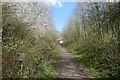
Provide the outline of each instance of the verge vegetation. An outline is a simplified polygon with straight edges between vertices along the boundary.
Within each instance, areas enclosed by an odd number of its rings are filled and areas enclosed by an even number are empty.
[[[58,54],[59,51],[57,47],[57,43],[56,40],[57,36],[57,32],[54,28],[54,26],[51,19],[51,13],[48,6],[44,3],[10,3],[6,2],[8,3],[2,3],[2,29],[3,27],[2,36],[2,77],[5,78],[48,78],[53,78],[54,76],[54,66],[56,63],[56,58]]]
[[[81,64],[82,64],[88,68],[89,68],[92,73],[94,72],[94,76],[101,78],[118,78],[120,77],[119,72],[120,74],[120,2],[106,3],[99,2],[101,3],[96,2],[92,3],[92,2],[90,3],[78,3],[76,7],[73,11],[74,11],[72,15],[69,18],[68,22],[63,30],[62,36],[63,38],[65,48],[66,47],[70,50],[74,52],[73,54],[76,56],[80,63]]]

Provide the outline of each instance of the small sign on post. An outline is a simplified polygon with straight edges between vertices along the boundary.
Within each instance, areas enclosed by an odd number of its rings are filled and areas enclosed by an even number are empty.
[[[27,53],[17,53],[19,56],[19,62],[22,63],[22,62],[25,58],[25,54]]]

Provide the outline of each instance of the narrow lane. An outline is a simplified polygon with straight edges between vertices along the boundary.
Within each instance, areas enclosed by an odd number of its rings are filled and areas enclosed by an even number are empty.
[[[56,77],[59,78],[89,78],[89,74],[86,72],[85,71],[83,67],[79,65],[73,55],[63,48],[61,47],[60,62],[56,71]]]

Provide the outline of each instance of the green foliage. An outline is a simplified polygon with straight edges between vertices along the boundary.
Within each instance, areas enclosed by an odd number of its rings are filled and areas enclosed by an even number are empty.
[[[97,74],[96,77],[105,78],[113,78],[117,77],[118,78],[120,77],[119,72],[120,74],[120,43],[120,20],[120,12],[119,8],[120,6],[120,2],[108,3],[100,3],[96,2],[94,3],[78,3],[72,15],[73,16],[70,16],[69,20],[62,34],[64,42],[64,46],[66,47],[70,50],[75,52],[74,55],[76,56],[80,63],[84,65],[89,68],[91,72]]]
[[[80,63],[81,64],[86,65],[84,66],[88,67],[89,71],[92,73],[93,73],[94,76],[102,78],[114,78],[112,77],[116,78],[115,77],[119,78],[119,68],[120,70],[119,61],[119,57],[120,55],[117,53],[116,53],[113,55],[114,54],[109,52],[108,54],[108,50],[114,51],[115,44],[114,46],[115,43],[116,45],[116,41],[114,42],[109,42],[107,43],[102,41],[102,42],[100,45],[98,41],[98,43],[94,43],[94,45],[87,46],[83,48],[83,46],[77,47],[77,50],[75,52],[77,53],[73,53]],[[95,71],[94,73],[92,69],[95,69]],[[91,44],[90,42],[88,45]],[[104,47],[103,45],[104,43]],[[109,45],[111,46],[108,46]]]
[[[35,36],[40,34],[34,34],[32,33],[36,33],[35,30],[32,29],[29,24],[32,24],[26,22],[18,16],[17,15],[16,6],[20,6],[16,3],[4,3],[2,6],[2,15],[3,13],[2,20],[3,18],[2,25],[3,31],[2,38],[3,36],[2,51],[2,68],[3,72],[2,74],[3,78],[43,78],[47,79],[55,77],[54,76],[54,71],[55,59],[57,55],[58,51],[57,46],[55,42],[56,34],[54,33],[50,34],[50,32],[48,29],[50,35],[55,37],[51,38],[47,36],[50,36],[48,35],[41,37],[42,36],[37,37]],[[41,25],[44,26],[44,24]],[[49,26],[52,27],[52,26],[53,25]]]

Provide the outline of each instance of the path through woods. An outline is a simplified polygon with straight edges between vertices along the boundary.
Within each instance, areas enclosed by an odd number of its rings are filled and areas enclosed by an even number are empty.
[[[59,62],[60,62],[56,71],[56,76],[59,78],[89,78],[90,77],[88,72],[85,71],[83,66],[79,65],[73,55],[63,48],[61,47],[60,59]]]

